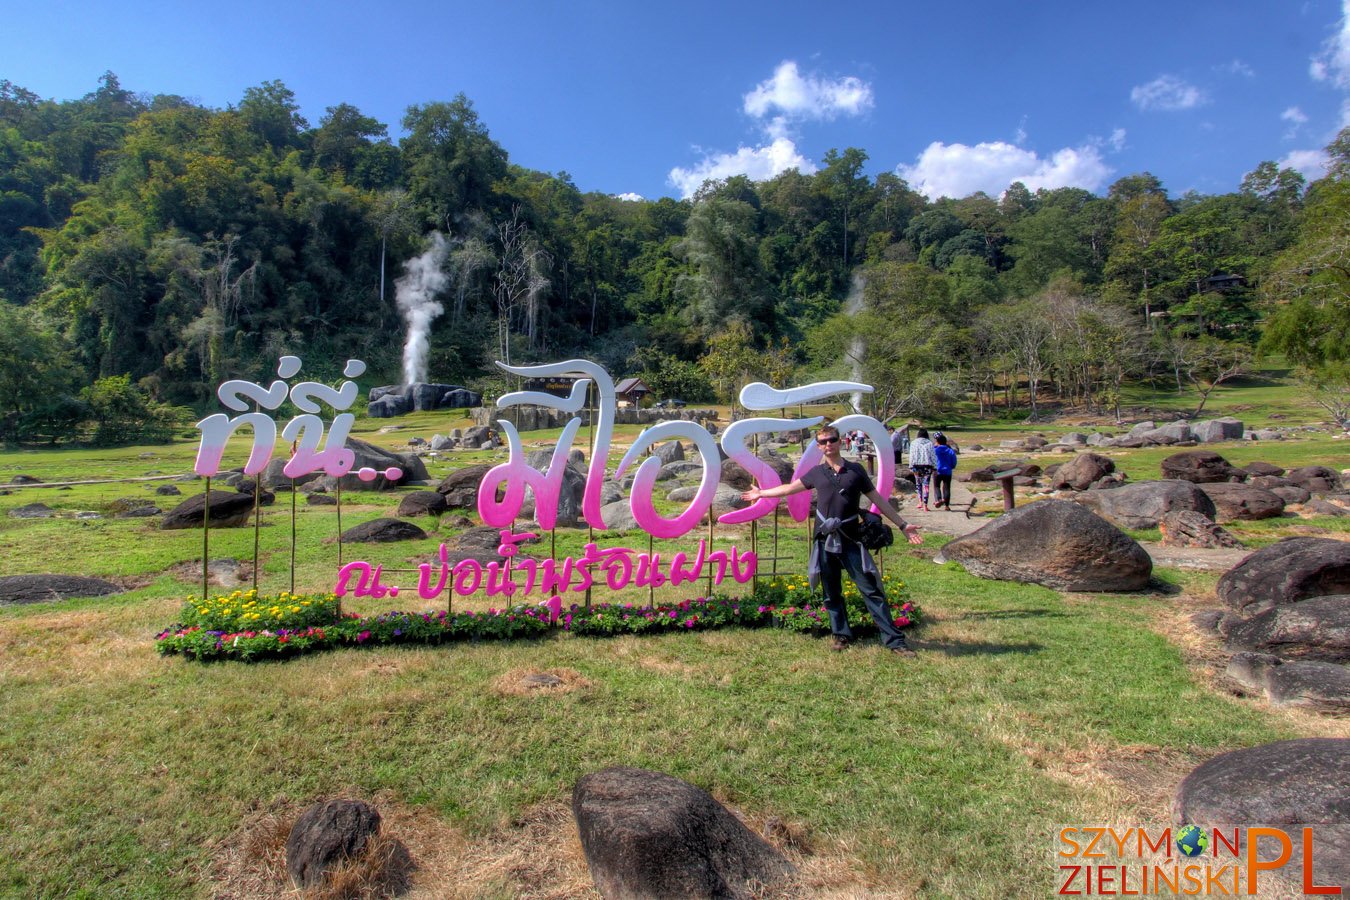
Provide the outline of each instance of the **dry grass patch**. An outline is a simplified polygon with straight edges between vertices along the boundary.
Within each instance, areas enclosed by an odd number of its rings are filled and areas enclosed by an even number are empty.
[[[496,695],[517,697],[528,696],[550,696],[588,689],[594,686],[592,682],[571,668],[553,668],[542,670],[518,666],[492,680],[491,689]]]

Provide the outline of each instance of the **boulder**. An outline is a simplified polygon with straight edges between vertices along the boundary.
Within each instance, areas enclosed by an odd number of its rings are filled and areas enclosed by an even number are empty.
[[[432,451],[438,452],[453,449],[457,442],[453,439],[440,434],[435,434],[431,439],[429,445]]]
[[[1311,854],[1313,883],[1320,885],[1341,885],[1350,880],[1350,786],[1350,738],[1302,738],[1271,743],[1220,754],[1197,767],[1182,780],[1172,806],[1173,821],[1178,824],[1216,825],[1234,823],[1282,828],[1293,841],[1293,854],[1284,868],[1261,875],[1292,881],[1295,889],[1302,876],[1302,826],[1314,826],[1315,853]]]
[[[1148,587],[1153,562],[1140,545],[1113,525],[1076,503],[1063,500],[1045,500],[1015,509],[976,531],[947,543],[936,558],[937,562],[957,561],[976,576],[1041,584],[1061,591],[1132,591]]]
[[[155,490],[155,495],[166,496],[180,496],[182,492],[177,486],[171,484],[159,485]]]
[[[1322,466],[1306,466],[1289,470],[1284,477],[1289,481],[1311,492],[1320,493],[1339,491],[1342,486],[1340,475],[1335,470]]]
[[[55,510],[40,502],[36,502],[14,508],[8,511],[7,515],[12,518],[28,519],[33,518],[50,518],[56,515]]]
[[[1196,440],[1204,443],[1228,440],[1238,440],[1243,437],[1244,427],[1242,421],[1229,417],[1215,419],[1199,422],[1192,425],[1191,430]]]
[[[1288,539],[1261,549],[1250,555],[1220,578],[1216,588],[1219,598],[1231,608],[1249,617],[1277,606],[1297,603],[1313,597],[1350,594],[1350,543],[1331,539],[1303,537]]]
[[[438,516],[449,509],[445,496],[437,491],[429,490],[420,490],[405,495],[401,500],[395,515],[402,517],[423,516]]]
[[[733,460],[728,459],[721,463],[720,483],[739,491],[749,490],[754,484],[754,480],[745,468]]]
[[[1278,466],[1268,463],[1259,461],[1255,461],[1243,467],[1243,471],[1247,472],[1251,476],[1283,476],[1286,470]]]
[[[484,562],[499,562],[503,559],[498,552],[501,541],[501,529],[491,526],[478,526],[469,528],[445,542],[454,562],[466,558],[472,558]],[[540,539],[536,538],[519,541],[516,546],[524,546],[529,544],[538,543]]]
[[[725,484],[718,484],[710,509],[710,514],[715,518],[727,513],[750,506],[749,502],[741,499],[741,490]]]
[[[1110,458],[1091,452],[1085,452],[1057,468],[1050,485],[1055,489],[1071,489],[1077,491],[1086,491],[1094,482],[1115,471],[1115,463]],[[1023,471],[1023,475],[1031,474]]]
[[[1201,513],[1191,510],[1173,510],[1165,513],[1158,525],[1162,535],[1161,545],[1176,547],[1224,548],[1239,549],[1244,546],[1226,530]]]
[[[1314,711],[1342,714],[1350,710],[1350,666],[1320,661],[1288,660],[1269,654],[1253,652],[1239,652],[1232,657],[1226,671],[1228,677],[1243,687],[1262,694],[1274,705],[1306,708]]]
[[[600,512],[604,522],[609,529],[615,531],[623,531],[634,530],[639,527],[632,513],[629,502],[625,499],[603,505]]]
[[[44,483],[41,479],[25,474],[19,474],[14,476],[10,479],[9,484],[14,485],[25,485],[40,484]]]
[[[1229,482],[1231,480],[1241,480],[1246,477],[1246,473],[1234,467],[1218,453],[1205,450],[1195,450],[1175,454],[1164,459],[1161,464],[1162,478],[1188,481],[1197,484]]]
[[[1133,425],[1126,436],[1136,438],[1145,433],[1155,430],[1157,427],[1155,422],[1151,420],[1145,420]]]
[[[350,472],[339,479],[343,491],[376,491],[385,490],[394,485],[404,485],[416,482],[425,482],[430,478],[422,460],[414,454],[398,454],[356,438],[348,437],[346,447],[355,453],[355,461]],[[391,483],[382,473],[372,481],[362,481],[357,474],[358,469],[369,467],[381,473],[391,467],[399,468],[402,472],[401,477]]]
[[[306,495],[306,504],[314,506],[321,505],[337,505],[336,498],[325,493],[313,492]]]
[[[1215,505],[1205,492],[1192,483],[1178,480],[1135,482],[1108,490],[1094,490],[1076,495],[1072,498],[1119,528],[1144,529],[1157,527],[1168,512],[1190,511],[1212,520],[1216,514]]]
[[[1350,595],[1331,595],[1306,599],[1296,603],[1273,607],[1233,625],[1227,630],[1228,648],[1273,654],[1288,659],[1308,659],[1339,663],[1350,663]]]
[[[419,526],[394,518],[378,518],[350,528],[341,534],[340,539],[343,543],[383,543],[410,540],[425,539],[429,536]]]
[[[152,517],[161,513],[162,511],[159,507],[152,505],[140,505],[114,514],[114,517],[120,519]]]
[[[246,524],[252,516],[254,505],[253,495],[235,492],[211,490],[209,494],[209,525],[213,528],[237,527]],[[168,530],[199,528],[203,526],[204,510],[208,500],[207,493],[193,495],[165,514],[160,524],[161,529]]]
[[[1281,432],[1274,429],[1261,429],[1247,434],[1246,437],[1251,440],[1262,441],[1268,441],[1285,440],[1285,435]]]
[[[486,464],[475,464],[452,472],[443,479],[436,489],[440,493],[445,496],[448,507],[455,508],[476,509],[479,486],[483,478],[492,467]]]
[[[370,418],[390,418],[405,415],[412,411],[412,399],[406,396],[397,394],[387,394],[379,399],[368,403],[367,414]]]
[[[677,462],[685,459],[686,455],[682,444],[677,440],[667,442],[656,447],[653,452],[653,455],[660,459],[663,464],[667,464]]]
[[[303,474],[292,479],[284,474],[283,470],[289,459],[272,459],[263,473],[263,480],[273,491],[278,492],[291,491],[293,485],[297,488],[324,475],[322,470]]]
[[[604,898],[645,898],[668,897],[744,898],[759,897],[794,873],[793,866],[781,853],[748,828],[704,790],[665,774],[629,767],[614,767],[581,777],[573,790],[572,807],[586,860],[597,889]]]
[[[1242,520],[1257,520],[1280,516],[1284,510],[1284,501],[1272,492],[1240,483],[1201,483],[1200,487],[1214,503],[1217,512],[1216,521],[1227,522]]]
[[[314,804],[303,811],[290,831],[285,847],[287,871],[295,884],[302,888],[313,888],[322,884],[327,871],[360,854],[370,839],[380,833],[381,817],[375,809],[362,801],[336,799]]]
[[[675,478],[681,478],[690,474],[701,474],[704,466],[700,458],[695,460],[684,460],[671,463],[664,465],[661,470],[662,474]]]
[[[1350,510],[1331,502],[1321,499],[1312,499],[1305,502],[1304,509],[1309,513],[1318,516],[1341,517],[1350,515]]]
[[[1287,506],[1307,503],[1311,498],[1311,494],[1306,490],[1295,485],[1286,485],[1267,488],[1273,494],[1281,499]]]
[[[59,601],[69,598],[98,597],[122,592],[123,588],[115,584],[96,578],[81,576],[57,574],[32,574],[0,577],[0,606]]]

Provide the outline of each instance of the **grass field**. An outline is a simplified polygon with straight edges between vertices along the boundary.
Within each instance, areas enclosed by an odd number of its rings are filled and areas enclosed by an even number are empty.
[[[29,474],[49,482],[117,479],[120,483],[17,490],[0,498],[0,513],[39,500],[60,511],[60,519],[0,519],[0,554],[9,573],[63,572],[117,578],[132,589],[113,597],[0,609],[0,893],[7,897],[292,896],[267,876],[276,859],[275,829],[313,798],[343,794],[373,798],[418,864],[412,897],[594,897],[566,803],[579,776],[618,763],[662,770],[708,789],[757,827],[778,818],[782,845],[802,869],[799,896],[1035,897],[1053,893],[1052,831],[1057,823],[1165,823],[1175,784],[1196,764],[1221,751],[1297,736],[1350,736],[1347,722],[1277,709],[1223,690],[1221,654],[1188,623],[1192,612],[1214,603],[1214,574],[1162,570],[1154,593],[1066,596],[1040,587],[982,580],[930,560],[944,539],[886,553],[886,572],[900,576],[926,612],[918,660],[902,661],[868,643],[835,655],[823,641],[771,628],[600,640],[562,635],[529,642],[335,651],[283,662],[198,664],[156,654],[152,637],[199,587],[201,533],[159,531],[150,520],[74,517],[128,496],[151,497],[159,481],[126,482],[189,471],[196,445],[187,441],[161,448],[0,452],[0,473]],[[296,586],[319,591],[332,587],[337,527],[331,508],[298,508]],[[1349,465],[1345,443],[1311,432],[1292,442],[1221,445],[1231,462]],[[264,592],[290,586],[290,499],[281,493],[257,533]],[[1207,415],[1245,405],[1288,421],[1316,421],[1285,383],[1220,389]],[[378,434],[385,422],[362,422],[357,435],[388,445],[465,424],[424,415],[397,421],[403,431]],[[360,555],[393,568],[428,559],[449,528],[422,542],[361,548]],[[398,494],[344,495],[343,526],[394,512]],[[252,561],[254,529],[213,530],[209,555]],[[1156,476],[1162,450],[1112,453],[1134,480]],[[1241,533],[1258,541],[1339,523],[1281,519]],[[433,479],[455,466],[497,456],[474,452],[431,463]],[[555,689],[525,691],[520,677],[542,671],[562,679]],[[782,554],[805,562],[799,529],[784,528]],[[967,434],[1026,434],[1030,426],[970,424]],[[557,554],[578,552],[586,533],[560,532]],[[745,528],[718,530],[716,541],[749,543]],[[368,598],[350,607],[368,613],[391,607]],[[645,550],[645,536],[602,538]]]

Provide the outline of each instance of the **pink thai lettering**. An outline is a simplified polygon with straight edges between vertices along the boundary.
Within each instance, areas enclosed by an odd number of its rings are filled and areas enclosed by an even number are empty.
[[[395,586],[386,586],[381,583],[382,565],[373,567],[366,561],[354,561],[343,566],[339,571],[338,580],[333,592],[339,597],[346,596],[349,592],[359,597],[369,596],[378,599],[388,596],[397,596],[399,588]],[[354,574],[358,580],[355,589],[349,588],[349,580]]]
[[[710,508],[720,479],[721,461],[717,444],[707,430],[692,422],[672,421],[658,424],[644,431],[624,456],[616,470],[615,477],[621,477],[630,465],[657,442],[685,438],[693,443],[703,464],[703,472],[698,491],[684,512],[671,519],[660,516],[655,509],[654,496],[656,482],[662,462],[656,457],[647,458],[639,467],[630,490],[630,508],[640,528],[658,538],[678,537],[696,527],[706,511]]]
[[[418,565],[418,597],[432,600],[448,588],[458,596],[471,596],[484,589],[488,596],[542,593],[554,597],[570,592],[580,594],[598,583],[616,591],[631,587],[656,587],[694,582],[705,577],[705,566],[712,565],[713,584],[721,584],[729,574],[738,583],[748,582],[756,573],[758,558],[754,552],[742,552],[735,546],[709,554],[706,541],[700,540],[692,561],[684,552],[675,552],[667,567],[660,553],[642,553],[628,547],[601,547],[590,541],[581,556],[541,560],[518,556],[518,544],[534,535],[504,531],[498,550],[503,559],[484,564],[469,558],[450,566],[448,548],[442,543],[435,560]],[[350,593],[360,596],[396,596],[399,588],[380,584],[381,567],[357,560],[342,566],[335,591],[340,597]]]

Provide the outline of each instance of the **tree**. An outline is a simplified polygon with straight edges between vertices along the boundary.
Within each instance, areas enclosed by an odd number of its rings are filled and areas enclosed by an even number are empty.
[[[359,181],[357,176],[363,161],[377,141],[386,141],[388,127],[372,118],[362,115],[355,106],[343,103],[328,107],[313,137],[312,149],[315,165],[327,171],[341,171],[349,181]]]
[[[239,105],[239,112],[246,126],[266,145],[277,151],[283,151],[297,145],[299,134],[308,127],[308,122],[300,114],[294,93],[280,80],[264,81],[260,86],[247,88]]]
[[[501,250],[493,290],[497,310],[499,347],[503,362],[510,364],[512,360],[510,338],[514,318],[520,317],[531,348],[535,348],[538,337],[537,329],[540,299],[550,283],[547,274],[552,261],[550,255],[542,249],[527,225],[520,219],[520,209],[515,207],[511,219],[498,224],[498,236]]]
[[[83,374],[75,364],[70,349],[42,315],[29,308],[19,308],[0,299],[0,440],[11,441],[20,438],[21,418],[37,410],[49,407],[72,393]]]
[[[403,120],[403,127],[407,134],[400,143],[409,192],[430,223],[441,229],[457,231],[461,218],[473,210],[482,210],[490,214],[497,212],[494,185],[507,174],[507,154],[489,135],[469,100],[461,92],[452,101],[410,106]]]
[[[865,194],[868,186],[867,179],[862,173],[862,167],[868,158],[865,152],[856,148],[847,148],[842,154],[832,148],[824,155],[824,168],[818,177],[822,178],[828,186],[831,198],[840,211],[842,220],[842,247],[841,268],[846,269],[850,264],[849,247],[849,230],[850,216],[859,198]]]

